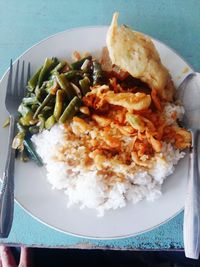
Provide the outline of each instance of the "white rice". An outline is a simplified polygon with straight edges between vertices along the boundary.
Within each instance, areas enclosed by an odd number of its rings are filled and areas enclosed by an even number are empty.
[[[184,153],[174,148],[171,144],[163,143],[162,150],[160,153],[156,153],[154,163],[149,171],[142,167],[133,168],[132,164],[123,169],[123,165],[119,165],[115,171],[124,171],[126,174],[126,179],[122,182],[117,182],[110,187],[105,183],[101,176],[97,175],[97,169],[87,170],[83,169],[80,165],[73,167],[64,162],[58,160],[60,151],[59,149],[66,143],[64,126],[56,124],[50,131],[46,130],[39,134],[33,136],[32,140],[36,146],[36,150],[43,160],[45,164],[47,172],[47,179],[54,189],[63,190],[67,196],[66,202],[69,207],[74,204],[78,204],[82,208],[86,208],[85,207],[97,210],[99,216],[103,216],[106,209],[107,210],[120,208],[126,206],[127,201],[131,201],[135,203],[144,199],[148,201],[153,201],[161,195],[161,186],[166,177],[173,173],[174,167],[183,156],[184,158]],[[175,123],[171,115],[173,112],[177,112],[177,118],[181,118],[184,111],[182,107],[171,104],[167,104],[165,108],[165,114],[168,124]],[[80,163],[84,154],[84,147],[74,147],[74,159],[72,155],[72,160],[77,160],[78,156]]]
[[[165,117],[167,125],[170,125],[174,123],[174,119],[173,119],[172,115],[175,111],[176,115],[176,119],[180,120],[181,121],[183,117],[185,110],[184,112],[184,107],[180,105],[178,105],[171,103],[167,103],[164,108]]]

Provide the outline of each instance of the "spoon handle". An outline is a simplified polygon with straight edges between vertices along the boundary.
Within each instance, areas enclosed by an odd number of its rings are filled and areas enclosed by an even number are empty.
[[[191,130],[192,138],[192,144],[190,152],[189,163],[188,183],[186,200],[184,214],[184,227],[183,225],[184,241],[185,253],[186,257],[195,259],[199,259],[200,245],[200,181],[198,163],[198,130]]]

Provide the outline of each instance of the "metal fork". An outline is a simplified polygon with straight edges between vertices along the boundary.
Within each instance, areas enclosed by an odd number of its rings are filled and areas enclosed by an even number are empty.
[[[12,147],[12,143],[15,133],[15,127],[16,121],[18,114],[18,107],[25,93],[26,84],[25,83],[25,76],[24,74],[25,64],[23,60],[21,70],[21,75],[19,75],[20,69],[20,64],[18,59],[15,74],[15,81],[13,75],[14,70],[13,65],[11,59],[10,66],[6,93],[5,104],[6,108],[9,114],[10,121],[9,136],[9,141],[7,158],[5,168],[3,175],[2,187],[0,197],[0,238],[5,238],[9,235],[11,228],[13,219],[14,205],[14,171],[15,155],[15,151]],[[30,76],[30,62],[27,69],[27,76],[26,83]]]

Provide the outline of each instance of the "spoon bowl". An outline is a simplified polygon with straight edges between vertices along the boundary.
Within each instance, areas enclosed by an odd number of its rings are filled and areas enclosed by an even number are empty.
[[[177,99],[179,99],[184,106],[185,112],[183,119],[183,126],[191,131],[192,143],[190,149],[188,181],[187,193],[185,202],[183,230],[184,240],[185,255],[189,258],[198,259],[200,250],[200,189],[200,181],[198,163],[198,136],[200,128],[200,73],[190,73],[184,80],[179,87],[177,91]]]
[[[200,115],[199,117],[200,111],[200,73],[190,73],[184,80],[179,87],[177,91],[177,98],[180,99],[184,107],[185,111],[184,117],[183,118],[183,122],[185,127],[191,129],[200,129]]]

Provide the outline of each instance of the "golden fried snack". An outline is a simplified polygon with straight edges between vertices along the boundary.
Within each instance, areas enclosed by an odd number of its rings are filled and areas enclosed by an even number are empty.
[[[108,31],[107,36],[107,46],[112,63],[116,65],[134,77],[139,79],[144,82],[148,84],[151,89],[155,89],[158,93],[161,98],[170,101],[173,99],[174,90],[174,86],[170,75],[168,71],[162,64],[158,53],[152,41],[146,36],[141,33],[132,31],[131,29],[124,25],[118,27],[117,21],[119,13],[114,13],[111,25]]]

